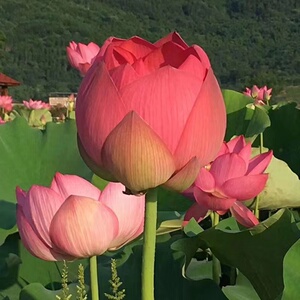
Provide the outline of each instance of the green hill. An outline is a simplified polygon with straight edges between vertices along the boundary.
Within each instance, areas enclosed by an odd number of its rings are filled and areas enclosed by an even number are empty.
[[[281,91],[283,87],[300,85],[300,6],[298,0],[162,0],[43,0],[11,0],[0,2],[0,71],[22,82],[22,86],[9,90],[17,101],[30,98],[47,99],[49,93],[57,91],[64,92],[76,91],[81,79],[77,72],[69,67],[66,58],[65,48],[71,40],[85,43],[93,41],[100,45],[107,37],[112,35],[127,38],[133,35],[139,35],[153,42],[173,30],[178,31],[188,43],[201,45],[208,54],[222,87],[243,90],[245,86],[260,85],[267,85],[275,88],[275,93]]]

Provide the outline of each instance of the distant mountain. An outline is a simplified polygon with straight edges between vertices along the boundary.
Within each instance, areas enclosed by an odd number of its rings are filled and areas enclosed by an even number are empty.
[[[17,101],[30,98],[47,99],[49,92],[76,92],[81,79],[77,72],[69,67],[66,59],[65,48],[71,40],[86,43],[93,41],[100,45],[107,37],[112,35],[127,38],[134,35],[139,35],[153,42],[173,30],[177,30],[188,43],[201,45],[208,54],[222,87],[233,88],[241,90],[254,84],[272,86],[279,92],[285,86],[300,85],[300,0],[140,0],[11,0],[0,2],[0,71],[23,83],[20,87],[9,90]]]

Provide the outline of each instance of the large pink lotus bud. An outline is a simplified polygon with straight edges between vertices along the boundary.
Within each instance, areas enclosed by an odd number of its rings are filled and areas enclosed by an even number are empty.
[[[26,192],[17,187],[17,223],[22,241],[29,252],[35,256],[45,260],[69,260],[97,255],[101,255],[104,251],[116,249],[136,238],[143,232],[145,197],[130,196],[123,194],[124,188],[120,183],[110,183],[102,192],[85,180],[77,176],[57,173],[54,178],[50,188],[39,186],[33,186]]]
[[[163,184],[169,188],[182,191],[193,183],[201,167],[213,160],[222,144],[226,125],[226,113],[222,94],[206,53],[198,45],[188,46],[177,33],[172,33],[153,44],[139,37],[133,37],[127,40],[110,38],[105,42],[91,68],[83,80],[77,98],[76,117],[81,155],[92,170],[105,179],[122,182],[133,193],[138,193]]]
[[[242,201],[251,199],[258,195],[264,188],[268,178],[268,174],[263,173],[269,164],[272,157],[272,151],[261,154],[251,159],[251,143],[246,144],[244,137],[240,136],[224,144],[216,159],[209,165],[201,169],[195,183],[186,192],[187,196],[194,198],[196,202],[188,211],[185,217],[185,221],[189,220],[193,217],[198,221],[204,218],[209,209],[224,215],[229,209],[238,222],[247,227],[250,227],[258,224],[258,220],[248,208],[242,204]]]
[[[76,44],[73,40],[66,49],[67,53],[68,60],[72,67],[80,71],[81,75],[84,76],[92,64],[94,60],[100,49],[100,47],[96,44],[92,42],[87,45],[80,43]]]

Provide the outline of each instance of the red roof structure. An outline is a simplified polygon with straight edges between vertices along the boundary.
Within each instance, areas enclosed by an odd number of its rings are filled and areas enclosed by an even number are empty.
[[[2,73],[0,73],[0,94],[3,95],[8,95],[8,86],[17,86],[21,84],[21,83],[17,81]]]

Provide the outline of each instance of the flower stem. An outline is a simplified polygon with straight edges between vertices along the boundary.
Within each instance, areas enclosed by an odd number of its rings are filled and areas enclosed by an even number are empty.
[[[4,108],[0,108],[0,116],[3,120],[4,118],[4,113],[5,115]]]
[[[94,256],[90,257],[90,272],[91,290],[92,300],[99,300],[99,294],[98,281],[97,264],[97,256]]]
[[[212,267],[213,279],[219,286],[220,280],[220,271],[221,269],[220,262],[213,254],[212,259]],[[219,214],[217,212],[213,212],[212,219],[213,226],[216,226],[219,222]]]
[[[156,234],[157,212],[157,189],[152,189],[147,192],[146,197],[144,228],[143,258],[142,259],[142,300],[154,300],[154,274],[155,256]]]
[[[257,195],[255,199],[255,203],[254,214],[257,219],[259,219],[260,212],[259,211],[259,195]]]
[[[259,209],[259,195],[258,195],[255,200],[255,204],[254,215],[255,215],[258,220],[259,218],[259,214],[260,216]],[[260,154],[262,154],[264,152],[263,147],[263,133],[260,133]]]
[[[260,154],[262,154],[264,152],[263,147],[264,142],[263,141],[263,133],[260,133]]]

